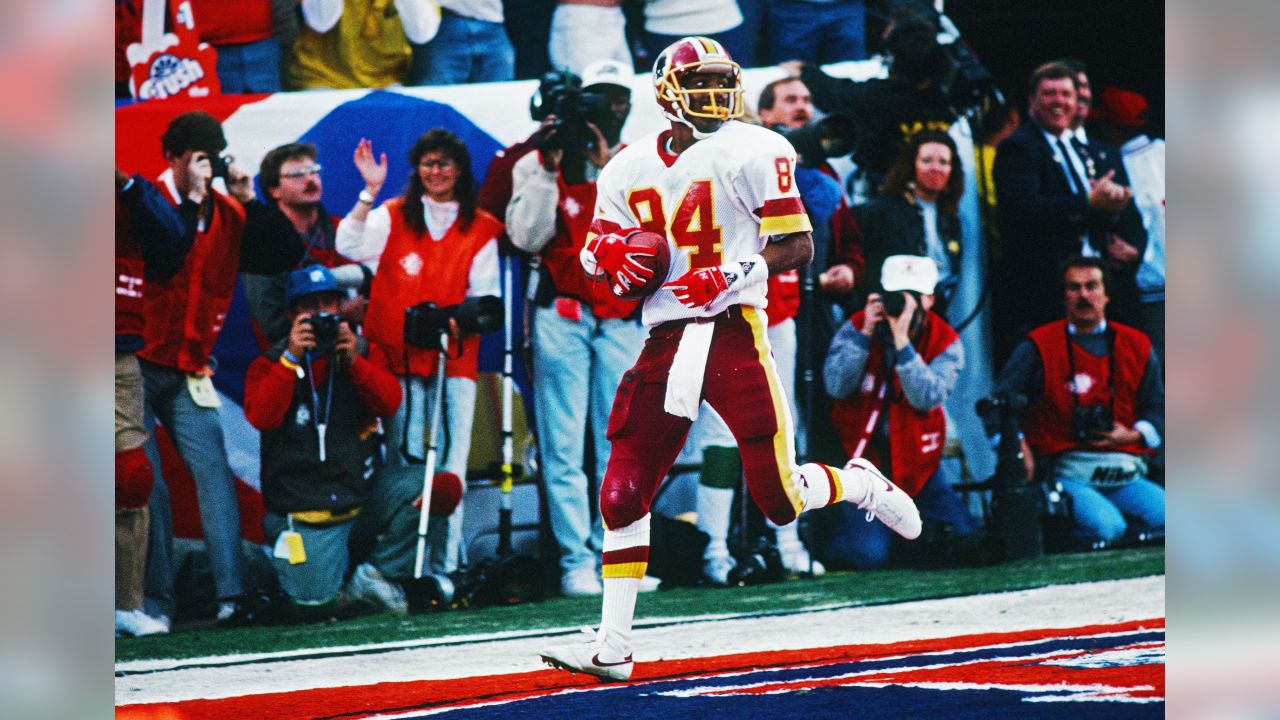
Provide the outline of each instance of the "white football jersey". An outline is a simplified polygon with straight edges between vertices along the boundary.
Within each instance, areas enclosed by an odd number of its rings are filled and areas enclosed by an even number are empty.
[[[701,140],[676,157],[666,152],[670,129],[646,137],[624,149],[606,165],[598,180],[595,213],[590,236],[636,227],[666,235],[672,253],[667,280],[678,278],[691,269],[717,266],[745,259],[761,251],[770,237],[812,230],[794,179],[795,151],[788,141],[774,131],[731,120],[705,140]],[[759,283],[741,290],[724,293],[705,307],[687,308],[667,289],[660,289],[644,300],[643,323],[651,327],[671,320],[714,316],[735,303],[765,308],[767,283]]]

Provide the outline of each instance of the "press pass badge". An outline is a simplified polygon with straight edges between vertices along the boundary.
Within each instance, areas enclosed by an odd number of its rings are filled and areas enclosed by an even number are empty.
[[[319,448],[319,461],[323,464],[326,460],[326,437],[327,423],[316,423]]]
[[[221,402],[210,377],[206,376],[202,377],[191,375],[186,377],[188,389],[193,401],[197,406],[207,408],[217,408],[221,406]]]
[[[292,517],[289,517],[289,529],[280,534],[275,545],[273,554],[276,558],[285,559],[292,565],[300,564],[306,562],[306,556],[302,536],[293,529]]]

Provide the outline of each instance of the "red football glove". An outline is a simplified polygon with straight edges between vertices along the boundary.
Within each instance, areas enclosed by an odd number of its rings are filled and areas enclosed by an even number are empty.
[[[687,307],[693,308],[707,305],[728,288],[731,283],[720,266],[693,270],[678,278],[663,285],[663,289],[671,289],[677,300]]]
[[[624,238],[633,231],[625,231],[621,233],[610,233],[597,236],[588,242],[581,254],[581,262],[586,272],[594,277],[600,272],[608,273],[623,292],[628,292],[634,287],[642,285],[653,277],[655,271],[639,262],[639,258],[656,256],[656,249],[644,247],[633,247],[627,244]]]

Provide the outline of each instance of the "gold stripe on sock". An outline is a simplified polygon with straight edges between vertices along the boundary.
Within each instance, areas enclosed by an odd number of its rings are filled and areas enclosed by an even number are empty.
[[[602,575],[604,579],[615,578],[642,578],[647,570],[647,562],[634,562],[609,565],[604,565],[602,569]]]

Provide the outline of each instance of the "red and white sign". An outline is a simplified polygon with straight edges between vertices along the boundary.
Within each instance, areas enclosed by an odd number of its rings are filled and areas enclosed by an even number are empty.
[[[141,41],[127,46],[126,55],[131,67],[130,90],[134,97],[140,100],[161,99],[180,96],[197,98],[220,94],[220,85],[216,72],[216,51],[209,44],[200,42],[189,0],[182,0],[171,6],[172,32],[164,33],[165,0],[146,0],[143,11]]]

